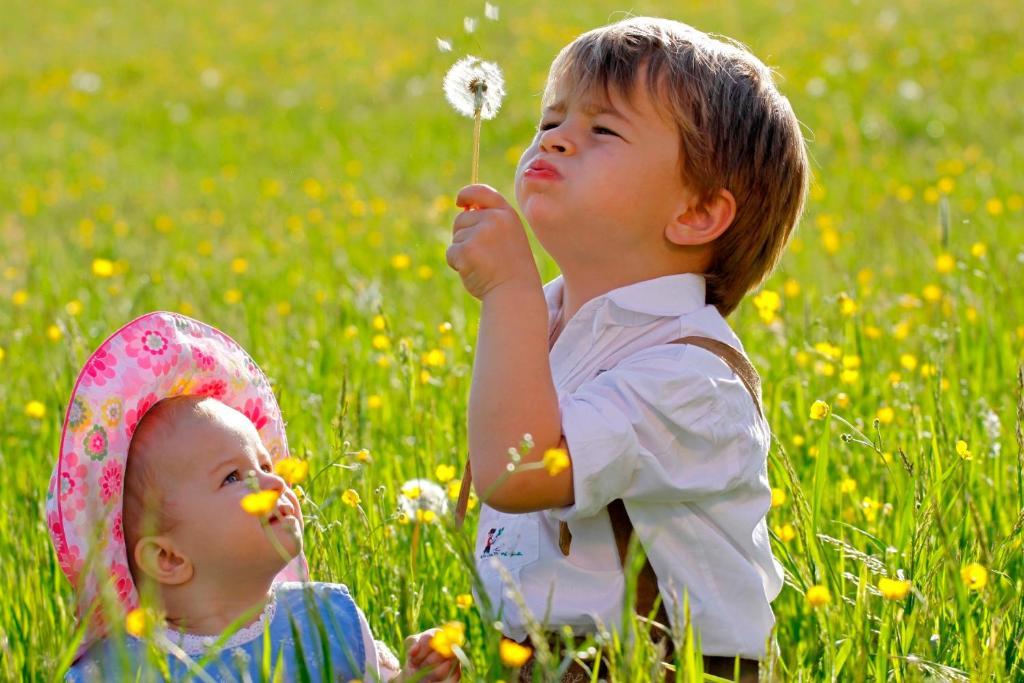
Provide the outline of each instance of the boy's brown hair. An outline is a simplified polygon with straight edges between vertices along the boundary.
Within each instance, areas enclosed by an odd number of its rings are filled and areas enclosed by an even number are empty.
[[[681,22],[651,18],[632,18],[584,33],[563,49],[552,63],[544,99],[548,106],[556,84],[568,85],[570,97],[611,90],[629,99],[640,75],[646,73],[647,89],[678,126],[681,143],[681,172],[684,182],[708,201],[720,187],[729,190],[736,199],[736,215],[730,227],[714,241],[711,263],[706,273],[707,303],[715,305],[724,317],[733,311],[747,292],[758,285],[774,268],[803,209],[809,173],[807,154],[799,123],[787,98],[776,89],[770,70],[741,44],[718,40]]]

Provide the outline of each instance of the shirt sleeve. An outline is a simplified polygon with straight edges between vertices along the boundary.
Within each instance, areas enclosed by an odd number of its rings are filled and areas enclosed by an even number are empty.
[[[373,638],[369,625],[362,610],[357,607],[356,609],[361,628],[363,645],[365,654],[365,667],[364,680],[370,683],[376,683],[380,681],[388,681],[396,677],[400,672],[400,665],[397,658],[386,644]]]
[[[551,511],[552,516],[565,520],[592,516],[617,498],[668,503],[694,501],[758,479],[768,446],[767,426],[742,382],[719,357],[698,347],[677,345],[652,348],[624,361],[580,386],[576,391],[559,396],[562,429],[572,460],[575,504]]]

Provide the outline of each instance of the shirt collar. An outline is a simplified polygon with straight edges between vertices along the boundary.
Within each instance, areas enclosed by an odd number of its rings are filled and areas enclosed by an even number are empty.
[[[606,300],[619,309],[626,311],[661,317],[681,316],[698,310],[706,305],[706,287],[704,275],[699,274],[685,273],[664,276],[627,285],[610,291],[598,297],[587,305],[596,308],[601,300]],[[544,291],[549,310],[553,316],[561,308],[564,278],[560,275],[545,286]]]

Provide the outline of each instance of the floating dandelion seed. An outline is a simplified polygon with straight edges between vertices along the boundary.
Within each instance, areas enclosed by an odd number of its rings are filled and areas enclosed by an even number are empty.
[[[484,13],[486,18],[492,21],[498,21],[499,17],[499,7],[486,1]]]
[[[477,19],[472,17],[464,17],[464,28],[467,33],[473,33],[477,26]]]
[[[442,52],[452,52],[452,44],[450,40],[439,37],[437,36],[436,41],[438,49]]]
[[[496,116],[500,108],[502,99],[505,93],[502,73],[497,64],[483,61],[473,56],[467,56],[454,64],[445,76],[443,87],[447,100],[458,113],[474,119],[474,133],[472,179],[474,185],[478,180],[480,131],[482,119],[489,120]]]

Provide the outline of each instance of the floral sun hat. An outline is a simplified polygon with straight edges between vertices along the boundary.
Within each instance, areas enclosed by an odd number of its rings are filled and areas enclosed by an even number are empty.
[[[266,376],[239,344],[217,329],[179,314],[154,311],[127,324],[102,343],[85,364],[75,383],[64,420],[57,464],[50,481],[46,499],[47,525],[62,569],[77,593],[78,618],[86,618],[108,581],[125,613],[139,606],[139,596],[129,570],[122,523],[122,508],[124,475],[131,437],[145,413],[161,399],[181,395],[212,396],[250,418],[275,463],[288,456],[287,438],[279,406]],[[306,580],[308,567],[301,553],[278,575],[277,580]],[[94,618],[87,627],[86,642],[102,635],[104,628],[100,609],[93,611]]]

